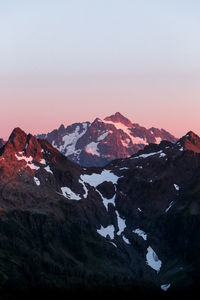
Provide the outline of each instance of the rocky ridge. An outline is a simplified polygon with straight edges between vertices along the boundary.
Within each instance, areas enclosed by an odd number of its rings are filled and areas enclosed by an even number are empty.
[[[118,112],[102,120],[97,118],[92,122],[76,123],[66,127],[66,129],[63,124],[57,129],[47,134],[37,135],[36,137],[48,140],[51,144],[67,157],[71,160],[80,165],[89,167],[94,166],[104,166],[109,162],[115,159],[129,157],[146,146],[151,143],[155,143],[159,144],[161,140],[168,140],[171,142],[175,142],[178,140],[172,135],[163,129],[152,128],[148,129],[139,125],[140,124],[133,123],[121,114]]]
[[[190,292],[199,286],[200,262],[199,255],[200,203],[200,157],[199,152],[200,138],[191,131],[175,143],[163,141],[159,144],[150,144],[129,158],[115,160],[103,168],[97,167],[85,168],[73,163],[52,146],[47,140],[38,139],[16,127],[0,152],[0,277],[0,290],[21,289],[50,289],[74,291],[78,289],[86,291],[121,291],[135,293],[152,292],[166,295],[177,292]]]

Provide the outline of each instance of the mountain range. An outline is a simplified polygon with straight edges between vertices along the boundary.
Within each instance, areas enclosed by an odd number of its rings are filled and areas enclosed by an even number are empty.
[[[172,142],[164,140],[159,143],[151,143],[128,158],[122,158],[112,161],[104,167],[83,167],[73,162],[55,148],[46,139],[38,139],[34,136],[26,133],[19,128],[15,128],[7,141],[0,150],[0,288],[2,295],[21,293],[27,297],[40,290],[40,295],[53,295],[52,299],[59,295],[59,291],[75,293],[80,290],[82,296],[88,292],[97,295],[113,293],[117,296],[121,291],[124,297],[129,292],[131,296],[144,294],[148,295],[152,294],[162,296],[176,294],[189,294],[198,289],[200,282],[200,260],[199,256],[200,242],[199,236],[200,226],[200,138],[191,131],[176,142]]]
[[[104,166],[113,159],[129,157],[149,144],[154,143],[158,144],[163,140],[167,140],[171,142],[176,142],[177,138],[165,130],[152,127],[153,128],[147,129],[139,125],[140,124],[133,123],[121,114],[118,112],[102,120],[97,118],[91,123],[89,122],[77,123],[70,125],[65,128],[63,124],[58,128],[46,134],[39,134],[35,137],[48,140],[51,144],[72,161],[82,166]]]

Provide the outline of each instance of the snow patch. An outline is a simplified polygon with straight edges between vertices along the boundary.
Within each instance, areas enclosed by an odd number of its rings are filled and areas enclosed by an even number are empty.
[[[96,187],[100,184],[106,181],[111,182],[114,184],[116,184],[119,178],[118,176],[113,173],[109,170],[103,170],[100,174],[96,173],[94,173],[90,175],[85,174],[80,176],[81,180],[82,181],[89,184],[91,186]]]
[[[135,144],[143,144],[141,145],[145,144],[143,145],[148,145],[148,144],[145,137],[145,139],[144,139],[140,137],[132,137],[132,143]]]
[[[81,198],[81,197],[73,192],[70,188],[66,187],[61,187],[61,189],[63,196],[71,200],[80,200]]]
[[[133,230],[133,233],[135,233],[139,236],[143,238],[145,240],[147,240],[147,234],[143,231],[141,229],[137,228],[138,229]]]
[[[103,227],[101,224],[101,228],[96,231],[101,235],[101,236],[106,237],[108,234],[110,238],[113,239],[114,237],[114,226],[112,225],[110,225],[106,227]]]
[[[181,188],[176,184],[174,184],[175,189],[178,190]]]
[[[121,140],[122,145],[126,148],[129,147],[129,142],[130,144],[131,139],[127,138],[125,140]]]
[[[29,162],[26,166],[30,167],[32,170],[37,170],[41,168],[32,163],[30,165]]]
[[[38,187],[40,184],[40,180],[36,177],[34,177],[34,181]]]
[[[156,145],[157,144],[161,144],[159,143],[163,140],[162,139],[161,137],[155,137],[156,142],[155,140]]]
[[[171,285],[172,284],[163,284],[162,286],[161,284],[161,289],[165,291],[167,291]]]
[[[83,187],[85,193],[84,193],[83,197],[86,198],[87,198],[88,194],[88,190],[86,186],[85,185],[84,181],[81,179],[79,179],[79,183],[81,183]]]
[[[98,143],[94,142],[89,143],[85,148],[85,151],[90,154],[95,155],[99,157],[100,155],[98,151],[98,147],[99,141]]]
[[[53,173],[50,168],[49,166],[48,166],[44,168],[46,171],[52,174],[53,174]]]
[[[158,272],[159,272],[161,267],[162,263],[158,258],[158,257],[152,248],[150,246],[147,248],[146,261],[147,265],[151,266],[150,267]]]
[[[132,159],[142,158],[145,158],[159,154],[163,154],[161,153],[165,154],[162,152],[162,150],[161,150],[157,152],[155,152],[144,154],[138,155],[140,156],[132,157]]]
[[[171,207],[172,207],[173,203],[173,201],[171,201],[169,205],[165,211],[166,212],[168,212]]]
[[[117,248],[117,246],[114,242],[110,242],[111,244]]]
[[[18,153],[22,156],[17,156],[19,155],[15,154],[16,158],[20,161],[20,160],[24,160],[28,163],[32,162],[33,161],[33,157],[31,156],[27,157],[22,155],[23,152],[20,152]]]
[[[31,156],[27,157],[22,155],[24,153],[22,152],[17,153],[21,155],[22,156],[18,156],[16,153],[15,156],[19,161],[24,160],[26,161],[26,166],[24,167],[28,167],[27,166],[34,170],[37,170],[41,168],[37,166],[31,161],[33,161],[33,157]]]
[[[100,136],[97,138],[98,143],[99,142],[103,140],[108,136],[109,132],[106,132],[104,133]]]
[[[165,157],[167,155],[165,153],[161,153],[159,157]]]
[[[45,159],[41,159],[40,162],[42,164],[46,165],[46,160]]]
[[[55,141],[52,142],[52,146],[58,149],[60,152],[65,153],[65,156],[68,156],[76,153],[79,150],[75,150],[76,144],[79,139],[84,135],[87,130],[88,126],[87,123],[82,123],[83,125],[83,130],[80,134],[80,126],[78,125],[75,130],[75,131],[62,137],[63,144],[58,147],[57,145],[56,147]]]
[[[108,199],[104,197],[103,196],[97,189],[97,191],[101,197],[104,205],[108,212],[108,204],[110,203],[114,205],[115,207],[115,201],[116,195],[115,195],[110,199]]]
[[[128,127],[120,122],[115,122],[103,120],[99,120],[99,121],[104,123],[106,124],[110,124],[114,126],[117,130],[121,130],[129,136],[127,137],[129,137],[133,144],[141,144],[148,145],[147,140],[140,137],[134,137],[131,133],[131,128]]]
[[[125,220],[120,217],[118,211],[116,211],[117,217],[118,226],[119,230],[118,229],[117,235],[119,235],[123,232],[126,227]]]
[[[128,239],[123,235],[122,238],[125,242],[125,243],[130,245],[130,243]]]

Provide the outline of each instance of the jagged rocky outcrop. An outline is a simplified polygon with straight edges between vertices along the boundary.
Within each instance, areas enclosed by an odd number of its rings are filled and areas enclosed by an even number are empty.
[[[129,157],[150,143],[155,143],[159,144],[161,140],[167,140],[171,142],[175,142],[178,140],[172,135],[163,129],[152,128],[148,129],[139,125],[140,124],[133,123],[121,114],[118,112],[102,120],[97,118],[92,122],[76,123],[66,127],[66,129],[62,124],[58,130],[54,130],[47,134],[37,135],[37,138],[47,139],[50,143],[71,160],[82,166],[104,166],[113,159]]]
[[[197,135],[191,131],[189,131],[186,135],[181,138],[177,143],[179,145],[185,150],[190,150],[196,153],[200,153],[200,140],[198,135]]]
[[[97,167],[87,168],[75,164],[64,156],[47,141],[25,133],[19,128],[15,128],[7,142],[1,149],[0,158],[0,290],[4,293],[17,289],[24,292],[41,290],[45,292],[53,290],[58,291],[111,292],[136,293],[143,294],[144,292],[157,294],[161,296],[194,291],[199,285],[200,260],[199,255],[200,241],[199,237],[200,223],[200,155],[197,150],[200,138],[191,132],[175,143],[163,141],[159,144],[151,143],[129,158],[118,159],[113,161],[104,168]]]

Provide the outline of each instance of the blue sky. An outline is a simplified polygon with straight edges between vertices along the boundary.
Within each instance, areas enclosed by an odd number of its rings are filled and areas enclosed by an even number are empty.
[[[15,72],[24,71],[28,72],[37,71],[56,70],[60,72],[105,72],[109,71],[140,72],[174,72],[176,66],[176,72],[190,72],[199,71],[200,63],[200,41],[199,37],[200,33],[199,21],[200,17],[200,1],[195,1],[133,0],[47,0],[23,1],[7,0],[0,4],[1,46],[1,55],[0,60],[2,68],[8,71]]]

